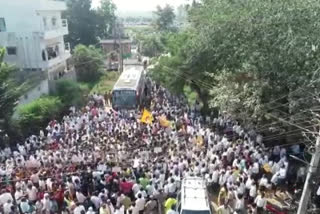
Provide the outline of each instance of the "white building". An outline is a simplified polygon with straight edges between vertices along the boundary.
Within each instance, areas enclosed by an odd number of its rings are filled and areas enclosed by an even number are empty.
[[[0,0],[0,46],[5,47],[7,51],[4,61],[15,65],[22,70],[29,72],[44,72],[48,78],[45,83],[39,83],[46,88],[39,90],[39,95],[49,92],[49,86],[48,82],[56,80],[65,75],[70,69],[67,60],[71,57],[69,45],[64,42],[64,36],[68,34],[68,24],[67,20],[61,18],[62,11],[66,10],[66,5],[65,1],[59,0]],[[21,103],[26,103],[38,97],[33,91],[31,100],[24,96],[25,100]]]

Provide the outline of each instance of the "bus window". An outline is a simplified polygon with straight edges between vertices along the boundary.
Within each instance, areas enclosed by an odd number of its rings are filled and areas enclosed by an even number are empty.
[[[120,107],[121,108],[123,107],[132,108],[130,107],[135,108],[137,103],[136,94],[136,92],[132,90],[117,90],[113,92],[112,101],[114,106],[116,107]]]

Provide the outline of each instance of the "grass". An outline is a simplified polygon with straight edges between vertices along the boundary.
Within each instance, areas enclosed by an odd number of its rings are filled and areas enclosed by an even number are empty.
[[[118,79],[119,75],[119,73],[117,72],[106,72],[101,76],[100,80],[93,85],[93,87],[88,87],[91,88],[90,93],[90,94],[95,93],[100,94],[104,94],[107,92],[112,90],[114,85]]]

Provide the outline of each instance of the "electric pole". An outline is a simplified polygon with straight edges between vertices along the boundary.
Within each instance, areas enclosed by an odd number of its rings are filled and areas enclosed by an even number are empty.
[[[307,213],[308,205],[311,194],[311,190],[310,186],[311,186],[312,179],[314,175],[317,171],[319,163],[320,157],[320,129],[317,138],[315,147],[315,151],[313,155],[310,163],[308,172],[304,186],[303,192],[301,198],[297,214],[303,214]]]
[[[122,48],[121,33],[120,24],[119,20],[116,20],[115,35],[116,37],[114,38],[115,40],[118,39],[119,45],[118,57],[119,65],[119,72],[122,73],[123,71],[123,52]]]

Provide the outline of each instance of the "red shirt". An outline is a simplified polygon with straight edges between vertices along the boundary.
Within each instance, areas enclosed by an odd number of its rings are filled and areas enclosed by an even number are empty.
[[[133,183],[129,182],[120,182],[120,189],[122,192],[127,194],[131,192],[133,185]]]

